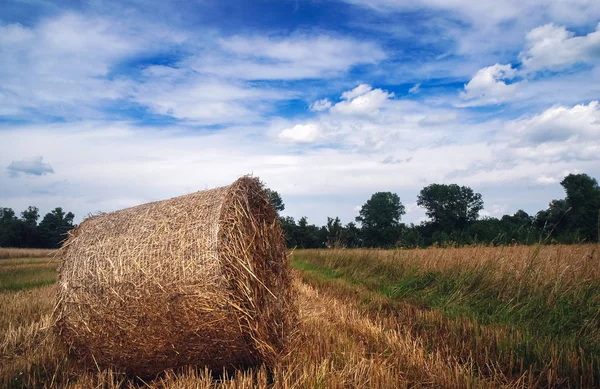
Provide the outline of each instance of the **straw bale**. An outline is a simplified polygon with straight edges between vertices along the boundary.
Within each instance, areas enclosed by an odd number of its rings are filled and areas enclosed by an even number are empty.
[[[214,371],[230,370],[262,363],[272,366],[288,345],[298,319],[283,236],[274,210],[257,178],[243,177],[230,186],[203,191],[88,218],[71,233],[61,252],[62,262],[59,272],[59,296],[55,317],[55,330],[74,356],[87,366],[116,369],[140,376],[153,375],[165,369],[189,365],[205,366]]]

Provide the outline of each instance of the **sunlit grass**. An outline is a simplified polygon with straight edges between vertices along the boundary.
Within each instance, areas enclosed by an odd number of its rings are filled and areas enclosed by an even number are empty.
[[[55,282],[57,274],[56,270],[57,266],[57,261],[49,258],[18,258],[14,259],[0,259],[0,292],[5,291],[16,291],[24,289],[34,288],[49,285]]]
[[[230,377],[215,376],[199,368],[187,368],[142,381],[113,371],[82,370],[68,355],[52,332],[51,312],[55,304],[55,286],[34,287],[36,282],[54,282],[57,262],[46,258],[0,260],[0,278],[4,284],[8,278],[17,290],[9,288],[0,292],[0,388],[176,388],[416,388],[428,387],[451,388],[520,388],[599,387],[600,278],[597,246],[553,246],[543,247],[436,249],[401,251],[369,250],[316,250],[296,251],[293,256],[301,319],[297,342],[291,353],[280,361],[272,372],[261,368],[243,370]]]
[[[53,255],[57,251],[52,249],[44,249],[14,248],[0,248],[0,259],[15,258],[25,258],[44,257],[48,257]]]

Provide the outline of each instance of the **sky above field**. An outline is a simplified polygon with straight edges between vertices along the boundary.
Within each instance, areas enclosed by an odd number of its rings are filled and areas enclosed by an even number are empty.
[[[177,1],[85,1],[3,0],[0,4],[0,206],[13,208],[18,212],[33,204],[46,213],[58,205],[75,213],[79,222],[86,214],[117,209],[230,183],[243,174],[253,173],[282,194],[286,207],[284,214],[322,225],[328,216],[339,216],[344,223],[354,220],[360,206],[376,191],[396,191],[406,207],[405,223],[424,221],[424,211],[415,205],[418,192],[430,183],[458,183],[482,193],[485,204],[483,215],[497,216],[523,209],[532,214],[546,207],[552,199],[565,197],[559,183],[566,174],[584,172],[600,179],[600,0],[459,0],[233,1],[215,0]]]

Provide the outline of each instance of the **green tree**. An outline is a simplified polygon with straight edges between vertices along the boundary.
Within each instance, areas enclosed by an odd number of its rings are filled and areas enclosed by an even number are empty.
[[[298,228],[297,235],[298,243],[300,248],[320,248],[324,246],[324,241],[321,236],[320,228],[313,224],[309,224],[306,217],[301,217],[298,223]]]
[[[342,237],[343,227],[339,218],[339,217],[334,218],[328,217],[327,219],[327,223],[326,227],[327,231],[327,241],[326,245],[330,248],[338,247],[342,245]]]
[[[67,236],[67,232],[74,227],[73,222],[74,214],[70,212],[65,213],[61,207],[57,207],[51,212],[46,214],[39,225],[40,231],[44,240],[44,245],[47,247],[60,247],[61,243]]]
[[[561,183],[566,193],[566,206],[571,209],[566,221],[567,227],[577,233],[580,239],[591,241],[596,241],[600,240],[599,231],[600,205],[600,189],[597,180],[585,174],[570,174],[565,177]]]
[[[297,226],[295,221],[293,217],[287,216],[289,217],[281,217],[280,215],[279,219],[280,225],[285,237],[286,241],[287,247],[292,248],[298,246],[297,235]]]
[[[386,247],[393,246],[397,241],[399,237],[399,225],[401,216],[405,214],[405,208],[401,202],[397,194],[389,192],[377,192],[363,205],[356,219],[356,221],[361,223],[361,230],[365,245],[369,247]]]
[[[361,239],[360,230],[354,222],[350,222],[343,228],[342,237],[342,245],[345,247],[354,248],[362,246]]]
[[[539,211],[536,216],[534,222],[537,227],[545,233],[544,239],[547,237],[562,234],[566,231],[567,222],[565,217],[570,210],[566,200],[563,199],[559,200],[552,200],[546,210]]]
[[[454,184],[431,184],[421,190],[417,200],[417,204],[426,209],[426,213],[438,228],[449,233],[458,230],[462,230],[478,218],[479,213],[483,208],[483,202],[481,194],[474,192],[471,188]]]
[[[277,212],[278,213],[284,210],[285,209],[285,205],[280,195],[277,191],[272,190],[269,188],[265,188],[265,190],[269,198],[270,203]]]
[[[13,209],[9,208],[0,208],[0,247],[22,247],[22,237],[20,225],[22,222],[18,220]]]
[[[34,206],[29,206],[25,211],[21,212],[21,218],[24,222],[30,226],[37,226],[37,221],[40,217],[38,208]]]

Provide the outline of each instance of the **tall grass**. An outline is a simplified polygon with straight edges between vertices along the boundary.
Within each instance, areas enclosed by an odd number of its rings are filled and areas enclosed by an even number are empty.
[[[594,387],[600,384],[600,265],[597,246],[573,246],[440,249],[403,251],[363,250],[311,250],[295,252],[294,265],[303,271],[305,280],[314,284],[336,284],[338,291],[357,288],[367,302],[374,300],[364,290],[387,299],[388,304],[401,303],[440,314],[432,323],[410,329],[428,341],[433,349],[447,348],[453,351],[449,354],[464,361],[473,360],[478,370],[485,374],[493,374],[498,370],[509,377],[531,374],[547,385],[557,385]],[[440,327],[444,328],[444,337],[437,336]],[[375,299],[376,303],[381,307],[381,299]]]
[[[108,370],[82,369],[55,338],[50,317],[56,300],[55,286],[34,287],[24,282],[26,289],[0,291],[0,388],[241,388],[457,388],[599,388],[600,278],[597,246],[436,249],[402,251],[368,250],[297,250],[293,256],[301,319],[297,342],[290,354],[281,359],[272,372],[260,367],[240,371],[232,376],[213,375],[200,367],[165,372],[152,380],[141,380]],[[41,276],[56,264],[43,259],[14,259],[0,261],[0,273],[26,269]]]
[[[47,257],[52,255],[57,251],[52,249],[42,249],[20,248],[4,248],[0,247],[0,259],[19,258],[28,258]]]
[[[272,372],[261,368],[243,370],[232,376],[215,376],[199,368],[188,368],[177,371],[168,371],[151,380],[144,381],[109,370],[82,370],[59,344],[51,330],[50,314],[54,303],[54,287],[46,287],[11,293],[0,294],[0,317],[11,318],[7,321],[0,321],[0,388],[145,388],[167,389],[184,388],[270,388],[274,389],[311,388],[411,388],[419,387],[464,388],[523,388],[524,382],[511,383],[500,374],[490,378],[479,377],[471,365],[447,358],[440,352],[428,350],[422,340],[404,332],[394,316],[372,318],[364,314],[353,300],[344,301],[305,284],[297,284],[300,306],[301,321],[296,345],[290,354],[281,359]]]
[[[56,282],[58,261],[52,258],[18,258],[14,259],[6,259],[0,260],[0,292],[5,291],[15,291],[49,285]]]

